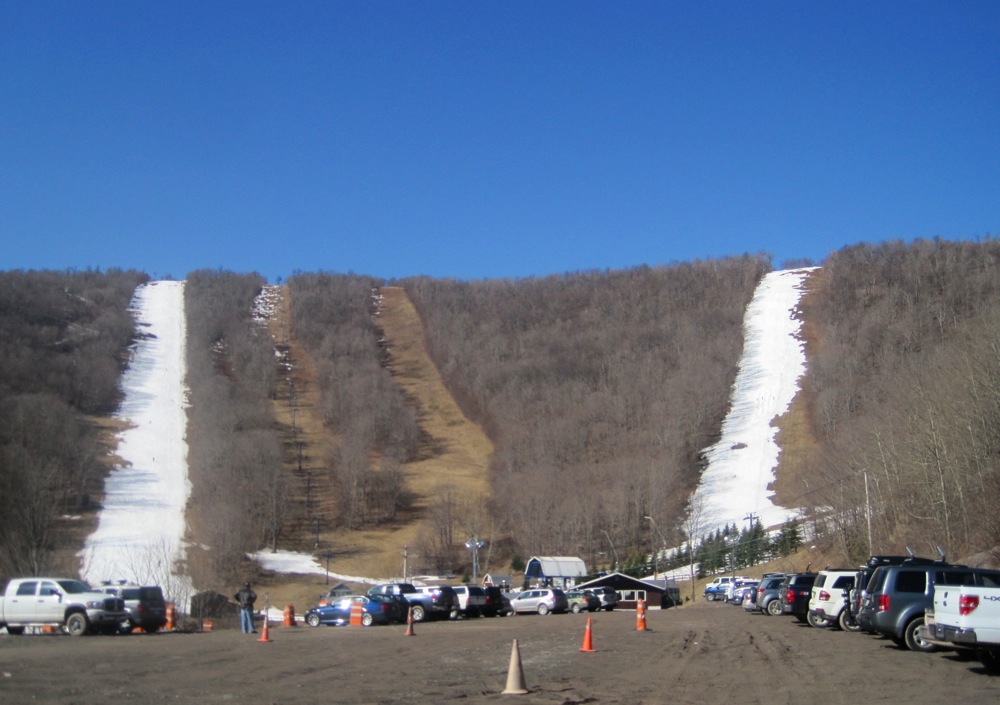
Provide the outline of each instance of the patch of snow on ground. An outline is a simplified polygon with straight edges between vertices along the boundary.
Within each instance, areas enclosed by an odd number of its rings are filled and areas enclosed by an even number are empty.
[[[105,495],[96,530],[86,541],[81,556],[83,578],[95,586],[106,580],[124,580],[163,586],[168,598],[183,604],[191,597],[191,586],[186,577],[175,573],[176,561],[184,561],[185,507],[191,490],[187,472],[186,415],[186,331],[183,282],[160,281],[138,287],[132,303],[140,334],[132,359],[122,379],[123,401],[115,417],[129,426],[118,435],[117,455],[122,459],[105,480]]]
[[[798,383],[805,370],[805,353],[799,335],[801,324],[796,312],[802,293],[802,282],[814,268],[771,272],[762,279],[745,314],[744,327],[744,350],[732,391],[730,411],[723,423],[720,440],[703,452],[708,463],[691,503],[697,516],[691,519],[703,534],[734,523],[743,528],[746,514],[753,512],[766,527],[781,523],[797,515],[796,509],[779,507],[772,502],[768,485],[774,481],[780,450],[775,441],[778,428],[771,425],[775,418],[786,412],[799,388]]]

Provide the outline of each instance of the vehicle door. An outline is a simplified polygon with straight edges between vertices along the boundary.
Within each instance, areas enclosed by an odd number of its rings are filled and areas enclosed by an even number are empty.
[[[63,592],[58,584],[53,581],[44,580],[39,583],[36,606],[37,610],[35,621],[46,622],[61,622],[64,615]]]
[[[37,595],[38,581],[26,581],[19,584],[15,593],[7,597],[5,601],[5,616],[8,622],[15,624],[32,622],[37,621],[36,616],[38,612],[37,603],[38,599]]]

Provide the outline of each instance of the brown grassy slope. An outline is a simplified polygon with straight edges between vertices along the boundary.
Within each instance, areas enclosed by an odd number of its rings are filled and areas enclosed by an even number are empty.
[[[813,431],[812,404],[808,388],[800,387],[788,411],[772,423],[780,429],[775,439],[780,449],[779,464],[776,470],[776,481],[770,486],[775,492],[775,502],[782,506],[800,506],[809,502],[808,485],[811,469],[817,464],[821,447]],[[799,336],[804,340],[808,366],[809,353],[820,344],[815,326],[804,319]],[[806,299],[814,293],[818,278],[822,276],[823,269],[813,271],[805,283],[806,291],[799,305],[799,317],[806,308]]]
[[[281,382],[272,408],[286,438],[286,467],[295,479],[293,492],[294,514],[284,546],[317,554],[332,552],[329,566],[332,573],[386,579],[402,575],[403,546],[408,546],[410,570],[419,565],[420,558],[414,548],[423,529],[427,526],[426,509],[444,486],[465,497],[483,497],[487,490],[487,467],[494,448],[481,429],[466,418],[448,392],[426,351],[422,323],[403,288],[385,288],[378,321],[386,336],[390,372],[416,410],[424,439],[417,460],[404,466],[407,492],[413,497],[409,508],[397,523],[352,532],[336,528],[336,492],[330,480],[329,462],[338,442],[323,425],[313,363],[296,341],[289,325],[289,293],[286,287],[270,326],[277,345],[285,349],[291,363],[291,385]],[[274,604],[307,605],[325,585],[324,576],[269,576],[266,580]],[[298,471],[296,440],[303,441],[303,472]],[[307,474],[312,473],[310,509],[305,506]],[[319,546],[315,546],[315,517],[320,517]],[[295,430],[292,426],[292,408],[295,412]],[[289,389],[295,390],[293,403]]]
[[[492,444],[480,427],[469,420],[462,412],[445,386],[437,369],[427,353],[422,323],[405,291],[398,287],[382,288],[383,302],[379,320],[387,338],[391,372],[409,400],[418,410],[418,420],[423,431],[432,441],[430,457],[420,454],[421,459],[407,466],[407,488],[418,495],[417,506],[422,508],[441,486],[450,485],[462,494],[485,495],[488,463],[493,451]]]

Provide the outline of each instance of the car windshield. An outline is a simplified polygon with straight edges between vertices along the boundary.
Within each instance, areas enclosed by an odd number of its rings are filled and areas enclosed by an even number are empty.
[[[88,585],[78,580],[65,579],[57,581],[60,586],[69,594],[75,594],[91,592],[93,591]]]

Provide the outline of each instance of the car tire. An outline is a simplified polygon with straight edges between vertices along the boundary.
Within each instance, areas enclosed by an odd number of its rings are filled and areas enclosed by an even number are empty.
[[[571,607],[571,611],[575,614],[579,614],[582,610],[581,609],[581,605],[578,603],[573,603]]]
[[[929,653],[937,651],[938,647],[934,644],[927,641],[923,638],[924,617],[917,617],[908,624],[904,631],[904,640],[906,647],[913,651],[925,653]]]
[[[414,605],[412,608],[412,614],[414,622],[422,622],[426,619],[426,615],[425,608],[421,605]]]
[[[772,616],[780,616],[782,613],[782,608],[779,600],[775,598],[768,602],[764,610],[763,610],[767,615]]]
[[[538,614],[543,616],[549,614],[549,608],[544,604],[540,604],[537,608]]]
[[[149,634],[153,634],[157,632],[161,628],[160,625],[152,625],[148,626],[143,626],[144,633]]]
[[[77,612],[70,615],[67,619],[65,625],[66,632],[71,636],[77,637],[85,635],[89,629],[89,622],[85,614]]]
[[[365,611],[362,615],[361,622],[362,626],[367,627],[372,625],[374,621],[372,614]]]
[[[844,632],[857,632],[861,631],[861,627],[857,623],[847,608],[844,608],[838,617],[837,624]]]
[[[320,619],[318,615],[319,614],[311,613],[306,616],[305,620],[308,625],[312,627],[316,627],[320,626]]]
[[[826,628],[831,626],[831,622],[828,621],[812,614],[808,614],[806,620],[808,624],[812,627],[817,628]]]
[[[606,612],[611,612],[614,610],[614,606],[613,605],[609,605],[604,608]]]
[[[21,626],[7,626],[6,628],[9,635],[18,636],[24,634],[25,627]]]

